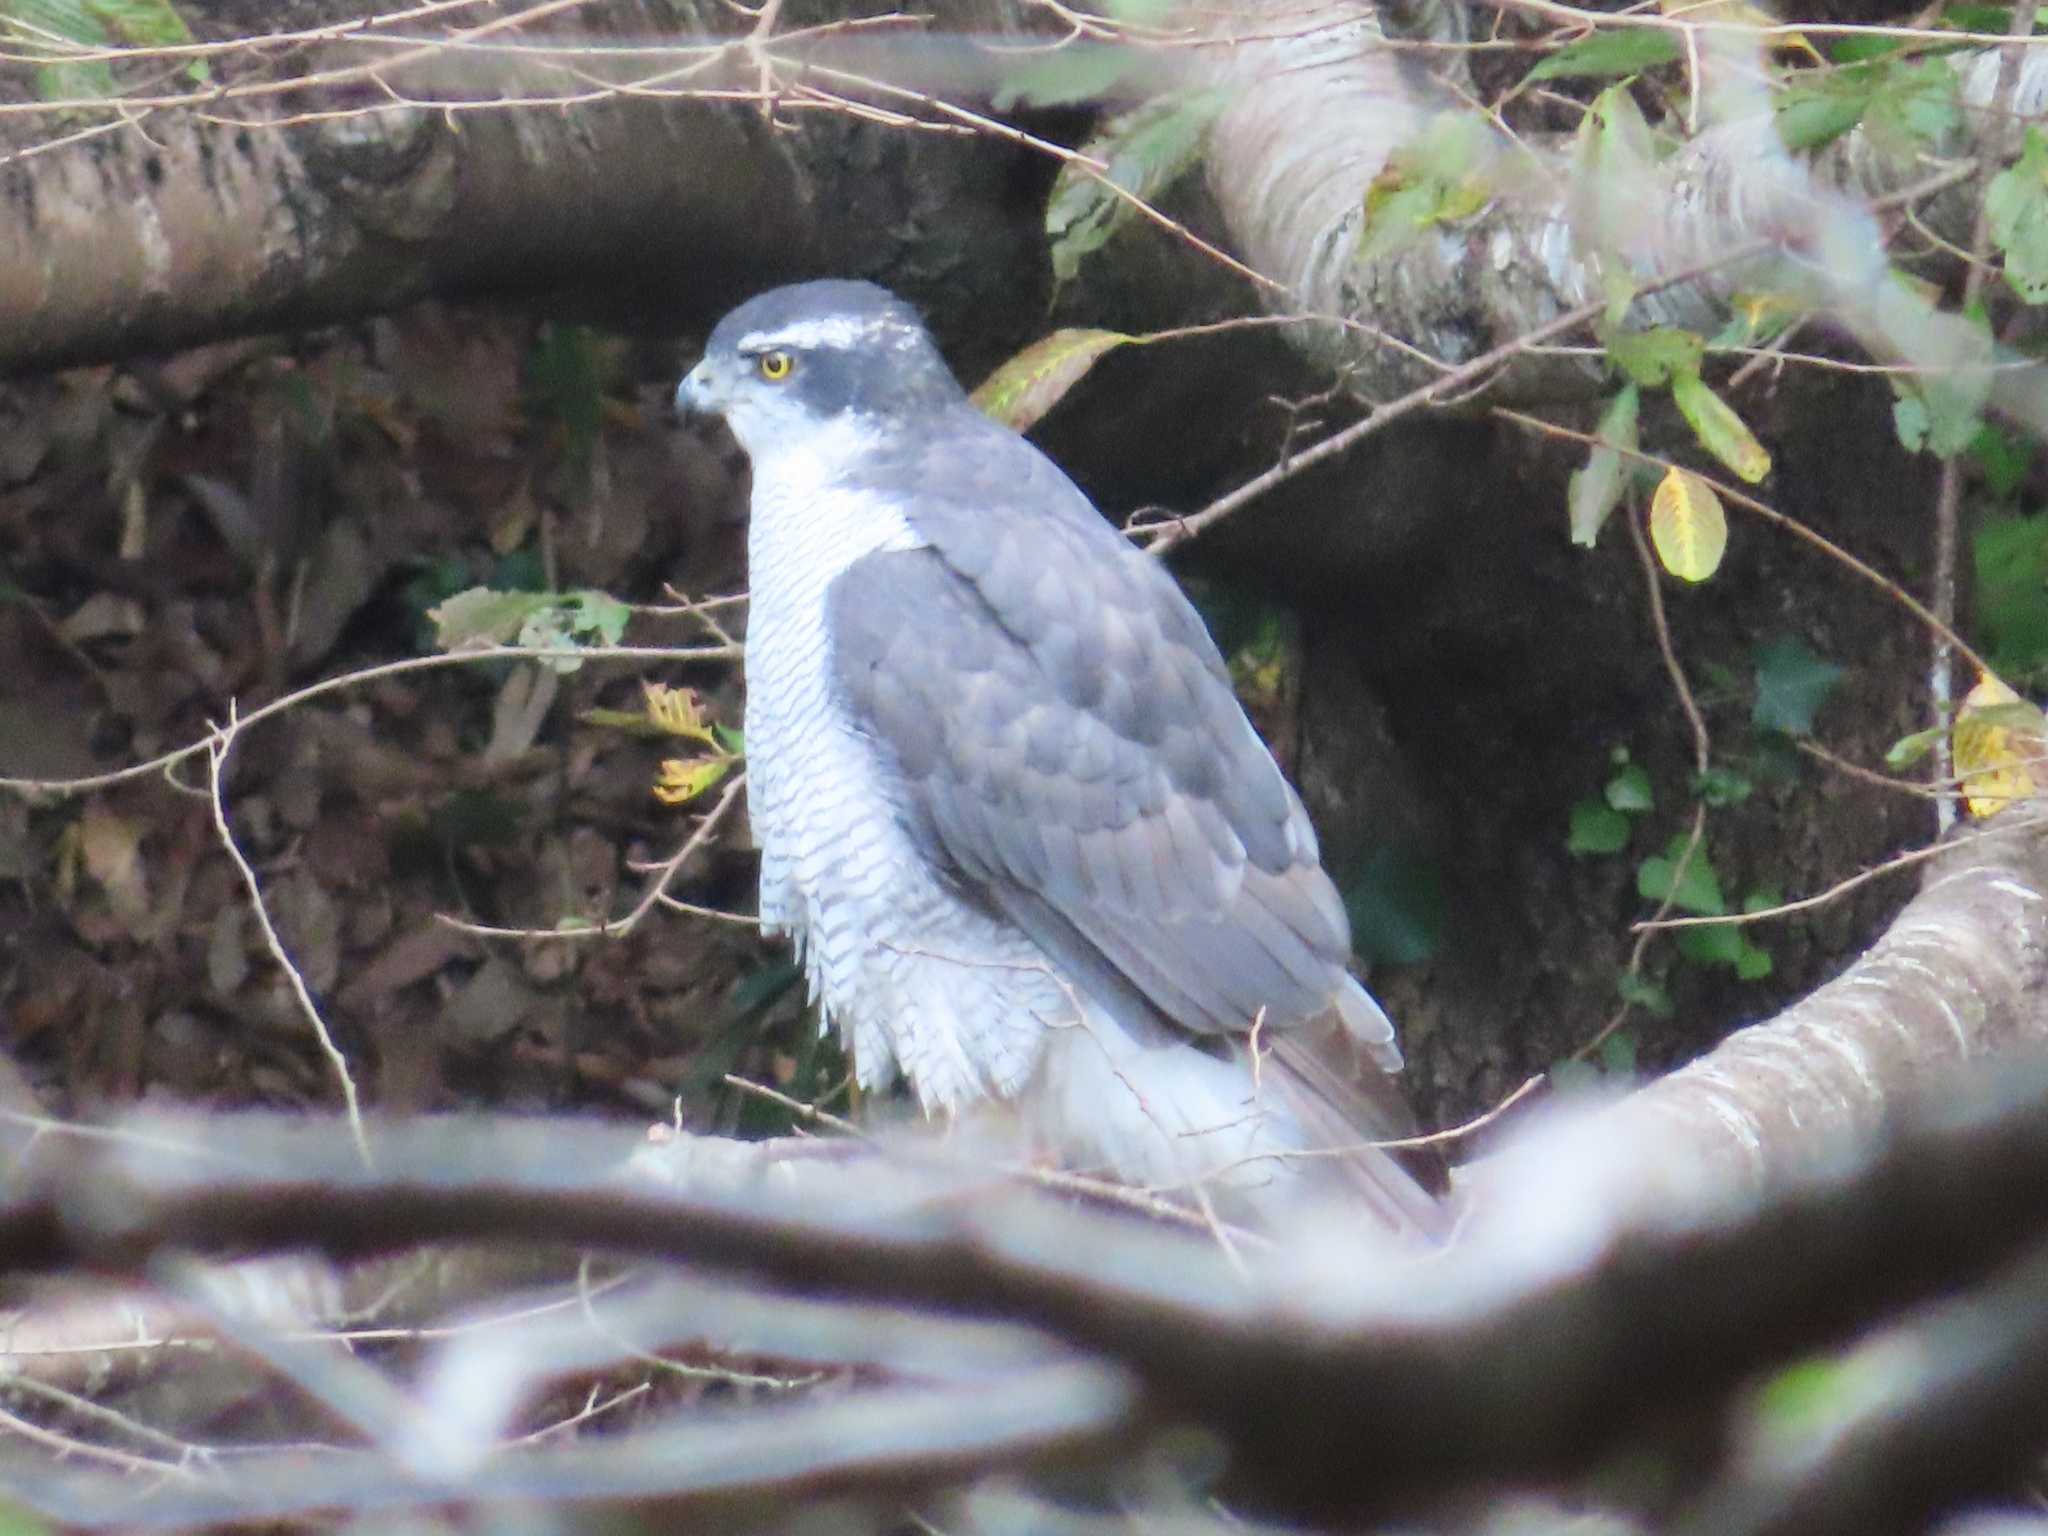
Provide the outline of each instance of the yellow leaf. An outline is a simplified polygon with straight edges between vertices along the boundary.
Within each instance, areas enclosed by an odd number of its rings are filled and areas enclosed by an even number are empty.
[[[667,761],[662,762],[659,777],[651,792],[665,804],[680,805],[699,796],[722,780],[730,771],[735,759],[730,756]]]
[[[1967,696],[1953,728],[1954,765],[1971,816],[1986,819],[2015,802],[2032,797],[2038,787],[2035,775],[2048,749],[2048,719],[1995,677],[1985,675]]]
[[[1724,511],[1714,490],[1698,477],[1675,468],[1668,472],[1654,494],[1650,511],[1650,533],[1660,562],[1674,575],[1691,582],[1702,582],[1718,568],[1726,549],[1727,527]]]
[[[1027,431],[1082,378],[1105,353],[1136,339],[1124,333],[1096,329],[1062,328],[1038,340],[1000,366],[973,391],[971,401],[983,413],[1018,432]]]
[[[687,688],[677,689],[651,682],[643,684],[647,720],[659,730],[669,735],[711,743],[714,739],[694,691]]]

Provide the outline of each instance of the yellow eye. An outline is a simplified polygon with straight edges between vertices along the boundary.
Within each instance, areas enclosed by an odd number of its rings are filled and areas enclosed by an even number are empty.
[[[789,377],[793,370],[793,359],[789,353],[781,351],[771,351],[761,354],[757,359],[757,367],[761,377],[770,382],[780,382]]]

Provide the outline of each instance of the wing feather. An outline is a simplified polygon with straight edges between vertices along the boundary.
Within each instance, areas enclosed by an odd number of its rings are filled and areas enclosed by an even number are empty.
[[[1242,1032],[1260,1012],[1279,1025],[1323,1014],[1347,994],[1348,926],[1302,808],[1243,714],[1214,643],[1171,577],[1104,523],[1083,495],[1036,449],[964,407],[933,431],[898,444],[869,469],[876,492],[896,498],[925,547],[872,554],[855,562],[831,587],[827,616],[835,665],[859,722],[887,752],[900,776],[906,817],[937,860],[1013,916],[1068,965],[1106,968],[1173,1023],[1197,1033]]]

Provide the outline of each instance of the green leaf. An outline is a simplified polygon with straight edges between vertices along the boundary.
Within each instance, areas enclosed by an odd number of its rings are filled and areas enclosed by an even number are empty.
[[[1843,74],[1800,79],[1791,84],[1778,98],[1775,121],[1780,141],[1794,153],[1815,150],[1857,127],[1870,103],[1871,89],[1866,77],[1854,70]]]
[[[1675,1014],[1675,1008],[1667,990],[1657,981],[1639,974],[1624,971],[1617,977],[1616,990],[1619,997],[1628,1004],[1643,1008],[1657,1018],[1670,1018]]]
[[[631,611],[605,593],[585,590],[567,594],[518,591],[510,592],[477,587],[452,595],[426,613],[435,628],[435,645],[447,651],[510,645],[547,649],[577,644],[617,644]],[[546,664],[559,671],[574,671],[580,663],[575,657],[549,658]]]
[[[1756,691],[1751,720],[1761,729],[1796,736],[1812,733],[1815,715],[1845,673],[1841,667],[1822,658],[1797,636],[1786,635],[1758,644],[1753,653],[1756,670]]]
[[[1618,1030],[1602,1042],[1598,1054],[1601,1067],[1608,1075],[1625,1079],[1633,1077],[1638,1069],[1638,1051],[1635,1037],[1629,1030]]]
[[[1367,189],[1358,249],[1360,261],[1378,260],[1405,248],[1433,226],[1470,217],[1489,202],[1492,194],[1486,177],[1491,139],[1489,126],[1474,113],[1457,111],[1438,114],[1415,140],[1396,149]]]
[[[1637,889],[1642,898],[1659,903],[1667,901],[1681,910],[1697,915],[1720,916],[1727,912],[1718,877],[1709,859],[1704,838],[1694,850],[1680,877],[1679,864],[1689,840],[1686,834],[1675,834],[1664,855],[1645,858],[1638,868]]]
[[[1879,36],[1853,35],[1833,39],[1827,46],[1828,57],[1835,64],[1846,65],[1866,63],[1899,52],[1905,43],[1901,39]]]
[[[1107,352],[1134,340],[1125,333],[1100,329],[1062,328],[1036,341],[999,366],[971,393],[971,402],[986,415],[1018,432],[1024,432],[1037,423]]]
[[[1095,175],[1070,163],[1059,172],[1048,202],[1045,223],[1056,280],[1063,285],[1077,275],[1081,261],[1100,248],[1135,215],[1131,198],[1149,202],[1190,168],[1199,157],[1209,128],[1222,108],[1223,98],[1219,92],[1203,91],[1161,97],[1108,120],[1082,153],[1107,165],[1107,186]]]
[[[1529,84],[1552,79],[1632,76],[1677,61],[1683,54],[1678,38],[1669,32],[1650,28],[1630,28],[1596,32],[1546,56],[1525,77]]]
[[[1769,472],[1772,460],[1737,413],[1706,384],[1697,371],[1675,373],[1670,380],[1673,399],[1703,447],[1730,470],[1749,483],[1759,483]]]
[[[2036,454],[2035,445],[2030,438],[1988,421],[1969,447],[1970,457],[1983,478],[1986,488],[1995,499],[2008,502],[2015,497],[2031,472]]]
[[[1912,733],[1894,742],[1885,753],[1886,765],[1896,770],[1911,766],[1927,757],[1948,734],[1946,727],[1934,727]]]
[[[553,606],[554,598],[547,593],[505,592],[477,587],[452,595],[426,613],[436,629],[436,643],[443,651],[509,643],[538,611]]]
[[[1720,808],[1741,804],[1753,791],[1753,783],[1748,776],[1735,769],[1721,766],[1712,766],[1695,776],[1693,788],[1697,797],[1710,807]]]
[[[1441,871],[1435,861],[1382,846],[1368,857],[1358,877],[1344,895],[1345,908],[1351,920],[1354,952],[1364,959],[1394,964],[1417,964],[1434,957],[1440,945],[1448,911]]]
[[[1913,61],[1900,60],[1870,66],[1877,84],[1864,115],[1863,128],[1881,155],[1900,157],[1947,147],[1961,127],[1962,115],[1957,74],[1946,59],[1927,58]]]
[[[2029,517],[1992,518],[1982,522],[1972,537],[1977,627],[1986,644],[1989,660],[1998,672],[2016,677],[2028,675],[2048,661],[2048,513]]]
[[[1744,949],[1743,936],[1738,928],[1725,924],[1683,928],[1675,931],[1677,946],[1686,959],[1699,965],[1725,965],[1732,968],[1738,964]]]
[[[1592,547],[1602,526],[1620,500],[1625,484],[1624,450],[1632,452],[1637,446],[1640,389],[1632,382],[1619,391],[1604,410],[1595,433],[1600,443],[1591,450],[1586,465],[1571,474],[1568,490],[1568,524],[1572,543],[1582,547]]]
[[[1657,327],[1646,330],[1617,332],[1606,338],[1607,353],[1611,362],[1637,384],[1647,388],[1663,387],[1678,375],[1698,372],[1704,358],[1704,341],[1697,333],[1671,327]]]
[[[1547,1072],[1552,1091],[1562,1098],[1599,1091],[1603,1080],[1599,1068],[1589,1062],[1567,1059],[1554,1062]]]
[[[1598,799],[1587,797],[1574,804],[1571,810],[1566,850],[1574,856],[1611,854],[1625,849],[1630,836],[1631,825],[1627,816]]]
[[[1016,63],[1005,69],[992,101],[995,112],[1007,113],[1019,105],[1041,108],[1077,105],[1105,99],[1135,63],[1136,51],[1124,45],[1074,41],[1048,51],[1020,54]]]
[[[50,42],[52,36],[91,50],[122,44],[143,47],[183,45],[194,40],[188,26],[169,0],[0,0],[0,33],[50,53],[52,62],[35,69],[37,93],[46,101],[115,97],[119,88],[110,64],[105,61],[67,63]],[[204,81],[209,75],[203,61],[191,61],[182,70],[189,79]]]
[[[1902,445],[1912,452],[1920,452],[1928,447],[1932,423],[1928,404],[1920,394],[1909,389],[1900,389],[1893,410],[1896,433]]]
[[[577,635],[589,637],[597,643],[609,646],[619,645],[631,616],[630,607],[605,593],[587,589],[568,594],[561,600],[571,616],[569,628]]]
[[[1771,951],[1746,941],[1735,963],[1737,978],[1746,981],[1762,980],[1770,976],[1774,969],[1774,961]]]
[[[1604,796],[1607,804],[1618,812],[1642,814],[1654,809],[1654,794],[1648,774],[1639,764],[1629,763],[1623,767],[1605,787]]]
[[[1985,4],[1952,4],[1943,7],[1937,26],[1968,32],[2005,34],[2010,31],[2012,14],[2009,7]],[[2042,30],[2038,19],[2034,29],[2036,35]]]
[[[1992,178],[1986,192],[1984,207],[1992,237],[2003,254],[2006,280],[2029,305],[2048,301],[2048,142],[2037,128],[2030,126],[2026,131],[2021,158]]]

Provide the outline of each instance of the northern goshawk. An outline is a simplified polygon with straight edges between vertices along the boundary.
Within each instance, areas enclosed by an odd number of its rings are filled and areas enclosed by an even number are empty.
[[[1388,1018],[1348,973],[1349,924],[1302,806],[1243,712],[1211,636],[1170,575],[1123,538],[1047,456],[970,405],[913,309],[870,283],[822,280],[768,291],[725,316],[676,394],[684,410],[722,415],[753,464],[745,732],[763,928],[795,936],[825,1017],[843,1033],[863,1086],[906,1076],[927,1113],[953,1114],[990,1100],[1011,1102],[1039,1146],[1067,1164],[1155,1187],[1203,1183],[1232,1205],[1263,1208],[1341,1173],[1392,1226],[1430,1226],[1433,1202],[1370,1138],[1400,1130],[1386,1080],[1401,1062]]]

